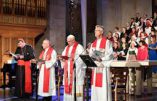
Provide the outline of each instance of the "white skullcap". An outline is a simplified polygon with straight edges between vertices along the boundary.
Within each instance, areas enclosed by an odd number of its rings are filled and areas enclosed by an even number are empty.
[[[68,34],[67,39],[70,39],[75,40],[75,36],[73,35],[69,35]]]

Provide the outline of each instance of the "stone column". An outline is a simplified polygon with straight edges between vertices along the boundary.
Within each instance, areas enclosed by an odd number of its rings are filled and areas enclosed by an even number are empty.
[[[65,38],[66,40],[65,36],[66,36],[65,30],[66,26],[65,28],[66,8],[66,2],[62,0],[49,0],[50,4],[49,9],[49,23],[48,21],[49,25],[48,23],[49,29],[49,37],[51,42],[54,46],[54,48],[58,51],[56,52],[61,53],[63,50],[65,46]]]
[[[46,38],[50,39],[52,45],[54,45],[55,50],[59,53],[61,53],[64,48],[65,44],[65,25],[66,9],[66,5],[65,1],[61,0],[49,0],[48,3],[48,24],[45,32],[39,36],[38,37],[38,42],[37,40],[35,48],[36,52],[36,56],[38,57],[40,52],[41,52],[42,49],[41,44],[42,46],[42,41]]]
[[[122,22],[122,26],[126,26],[126,23],[130,21],[131,18],[135,16],[136,12],[136,2],[135,1],[137,0],[121,0],[122,2],[122,10],[121,8],[122,12],[122,20],[121,18]]]
[[[105,32],[110,31],[108,30],[112,30],[117,26],[121,26],[121,17],[122,19],[121,14],[121,0],[98,0],[97,3],[97,24],[100,24],[104,26],[105,30]]]

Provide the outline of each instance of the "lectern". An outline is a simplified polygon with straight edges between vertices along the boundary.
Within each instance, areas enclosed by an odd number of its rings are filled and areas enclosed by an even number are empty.
[[[93,60],[89,55],[80,55],[80,57],[86,65],[87,67],[88,70],[88,67],[97,67],[97,66]],[[87,93],[87,98],[86,96],[87,101],[89,101],[89,93],[88,80],[88,76],[86,81],[87,87],[86,85]]]

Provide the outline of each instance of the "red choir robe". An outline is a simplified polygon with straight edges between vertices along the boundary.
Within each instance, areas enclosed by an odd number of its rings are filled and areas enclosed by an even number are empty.
[[[137,60],[143,60],[141,61],[146,60],[148,59],[148,47],[146,46],[143,47],[145,48],[139,47],[138,49],[137,56]]]

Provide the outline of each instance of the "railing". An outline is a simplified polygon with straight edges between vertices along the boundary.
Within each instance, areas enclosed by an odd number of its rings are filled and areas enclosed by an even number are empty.
[[[33,17],[21,16],[6,15],[0,15],[0,23],[14,24],[18,24],[21,25],[19,24],[26,25],[37,25],[46,26],[47,24],[47,20],[45,19]]]

